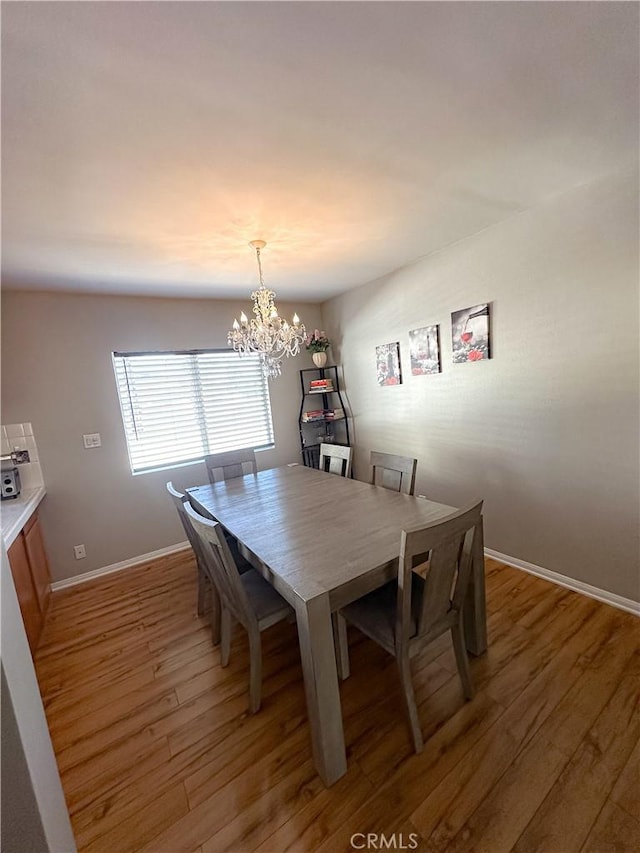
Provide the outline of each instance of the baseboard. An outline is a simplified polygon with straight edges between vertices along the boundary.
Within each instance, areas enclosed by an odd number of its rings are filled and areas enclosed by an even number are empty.
[[[501,553],[485,547],[484,552],[486,556],[495,559],[512,567],[517,568],[569,589],[631,613],[640,617],[640,602],[629,599],[563,575],[553,571]]]
[[[553,571],[490,549],[484,548],[485,555],[511,566],[522,570],[569,589],[631,613],[640,617],[640,603],[574,579]],[[165,556],[189,549],[190,545],[187,541],[177,544],[84,573],[64,580],[53,582],[51,586],[52,591],[67,588]]]
[[[100,568],[66,579],[54,582],[51,585],[52,592],[58,590],[84,583],[97,578],[129,568],[133,567],[151,560],[189,549],[191,546],[187,541],[177,544]]]

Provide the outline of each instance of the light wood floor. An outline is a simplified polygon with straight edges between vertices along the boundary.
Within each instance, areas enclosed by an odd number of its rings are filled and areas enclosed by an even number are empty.
[[[640,659],[638,619],[488,559],[487,566],[490,650],[471,664],[477,695],[471,703],[464,703],[447,638],[417,661],[414,671],[426,748],[420,756],[412,754],[392,658],[356,633],[350,634],[352,676],[340,686],[350,771],[334,787],[325,790],[312,765],[295,625],[285,623],[264,633],[264,702],[258,715],[248,715],[248,645],[241,629],[235,633],[230,667],[222,669],[205,620],[195,617],[195,568],[186,552],[55,594],[37,661],[38,675],[79,850],[115,853],[130,851],[327,851],[404,848],[431,851],[542,851],[546,853],[639,851],[640,717],[638,710]],[[383,833],[395,846],[381,847],[380,838],[367,840],[357,833]]]

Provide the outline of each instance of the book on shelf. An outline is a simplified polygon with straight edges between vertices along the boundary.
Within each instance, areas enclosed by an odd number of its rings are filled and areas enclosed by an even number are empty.
[[[328,410],[324,413],[327,420],[337,420],[342,419],[345,417],[343,408],[338,407],[332,410]]]
[[[310,388],[308,394],[317,394],[333,392],[334,390],[333,385],[326,385],[328,386],[316,387]]]
[[[343,408],[339,407],[334,409],[316,410],[304,412],[302,416],[302,422],[305,423],[322,420],[336,420],[343,419],[345,416]]]

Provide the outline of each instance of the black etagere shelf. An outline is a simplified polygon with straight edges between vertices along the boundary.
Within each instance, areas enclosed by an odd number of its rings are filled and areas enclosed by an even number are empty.
[[[304,466],[319,468],[320,443],[331,443],[346,446],[350,446],[350,440],[347,410],[341,393],[337,366],[330,365],[320,368],[304,369],[300,371],[301,392],[301,403],[299,417],[299,426],[302,458]]]

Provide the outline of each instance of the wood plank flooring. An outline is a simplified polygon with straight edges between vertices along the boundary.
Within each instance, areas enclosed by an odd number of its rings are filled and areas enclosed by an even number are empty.
[[[633,851],[640,850],[640,643],[638,619],[491,560],[486,561],[490,652],[470,663],[477,694],[472,702],[463,702],[452,650],[445,636],[414,662],[414,680],[425,742],[423,754],[413,755],[392,658],[356,632],[350,633],[351,677],[340,685],[349,771],[336,785],[326,790],[313,768],[295,624],[284,623],[263,634],[263,707],[257,715],[248,714],[248,648],[244,631],[235,631],[230,667],[222,670],[206,619],[195,616],[196,571],[188,551],[54,594],[36,665],[41,690],[79,850],[105,853],[197,851],[215,853],[400,849],[534,853]]]

